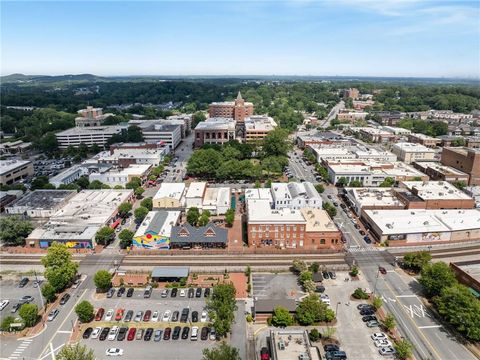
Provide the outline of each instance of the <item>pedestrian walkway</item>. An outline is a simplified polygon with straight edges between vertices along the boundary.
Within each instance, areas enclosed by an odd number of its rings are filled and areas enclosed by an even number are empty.
[[[366,248],[360,247],[350,247],[346,250],[349,252],[374,252],[385,251],[385,249],[384,248],[370,247],[364,247]]]
[[[22,356],[22,353],[26,350],[33,340],[34,339],[26,339],[21,342],[13,353],[8,358],[8,359],[15,360],[24,358],[24,356]]]

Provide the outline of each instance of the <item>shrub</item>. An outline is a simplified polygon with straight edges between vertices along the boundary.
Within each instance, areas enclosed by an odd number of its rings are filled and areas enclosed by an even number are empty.
[[[369,297],[369,296],[363,289],[359,288],[356,288],[352,295],[355,299],[368,299]]]
[[[309,337],[310,341],[314,342],[318,341],[321,337],[321,335],[318,330],[314,328],[309,333]]]
[[[89,302],[85,300],[76,305],[75,310],[76,313],[80,321],[80,322],[85,323],[90,322],[94,317],[94,309],[93,305]]]

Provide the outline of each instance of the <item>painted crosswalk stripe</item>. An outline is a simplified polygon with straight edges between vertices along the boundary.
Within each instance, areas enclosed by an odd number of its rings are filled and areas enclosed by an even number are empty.
[[[438,328],[442,327],[442,325],[432,325],[428,326],[420,326],[417,328],[421,329],[425,329]]]

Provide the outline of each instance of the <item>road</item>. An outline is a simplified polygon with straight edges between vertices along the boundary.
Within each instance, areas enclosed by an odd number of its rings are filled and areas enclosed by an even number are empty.
[[[325,128],[329,127],[330,126],[330,122],[338,115],[338,113],[340,110],[345,108],[345,104],[343,100],[341,100],[338,104],[333,107],[327,116],[320,125],[320,127]]]
[[[424,306],[421,300],[421,288],[418,283],[394,266],[394,256],[388,252],[365,242],[353,223],[339,206],[334,221],[340,227],[347,241],[346,245],[349,252],[350,259],[358,265],[362,273],[369,282],[371,291],[382,298],[385,310],[395,316],[400,333],[414,345],[414,354],[417,359],[460,360],[472,360],[476,358],[442,326]],[[330,185],[322,195],[325,201],[341,203],[341,199],[337,195],[337,189]],[[387,270],[386,276],[379,274],[378,269],[379,265]],[[327,199],[329,194],[333,200]]]

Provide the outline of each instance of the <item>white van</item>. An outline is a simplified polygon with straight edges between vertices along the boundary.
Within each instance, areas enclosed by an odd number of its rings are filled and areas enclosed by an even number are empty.
[[[190,329],[192,330],[191,333],[191,341],[197,341],[198,339],[198,333],[199,327],[195,326],[194,326]]]

